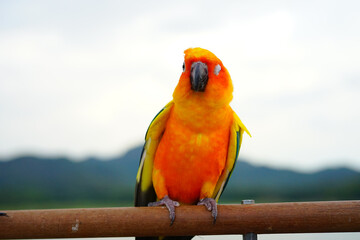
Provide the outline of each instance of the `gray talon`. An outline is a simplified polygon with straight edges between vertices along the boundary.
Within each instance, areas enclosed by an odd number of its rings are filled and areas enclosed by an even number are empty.
[[[147,205],[150,206],[161,206],[165,205],[169,211],[169,217],[171,221],[170,226],[172,225],[175,219],[175,207],[177,207],[181,205],[176,201],[171,200],[168,196],[165,196],[164,198],[159,201],[155,202],[151,202]]]
[[[208,209],[206,210],[211,211],[211,214],[213,218],[213,224],[215,224],[217,217],[217,205],[216,201],[212,198],[204,198],[199,201],[197,205],[203,205]]]

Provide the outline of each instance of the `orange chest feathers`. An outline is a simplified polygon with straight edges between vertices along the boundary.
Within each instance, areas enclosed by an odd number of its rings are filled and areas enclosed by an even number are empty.
[[[166,129],[163,135],[157,150],[154,161],[154,168],[160,170],[164,178],[164,181],[170,198],[188,204],[193,204],[199,200],[201,188],[207,182],[216,182],[225,167],[229,141],[230,126],[232,122],[231,114],[232,110],[227,108],[218,113],[214,112],[206,114],[197,113],[192,116],[188,114],[186,119],[178,114],[174,108],[171,113],[166,125]]]

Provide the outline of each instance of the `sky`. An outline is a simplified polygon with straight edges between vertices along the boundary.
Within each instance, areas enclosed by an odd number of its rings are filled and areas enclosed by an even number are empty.
[[[81,160],[88,156],[109,157],[125,153],[130,148],[142,144],[147,127],[157,112],[172,99],[172,94],[182,71],[183,51],[190,47],[201,47],[210,50],[220,58],[232,77],[234,88],[234,98],[231,105],[252,134],[252,138],[245,136],[239,156],[254,164],[303,171],[313,171],[327,167],[347,166],[360,170],[360,43],[360,1],[139,1],[0,1],[0,158],[5,159],[27,153],[50,156],[65,155]]]

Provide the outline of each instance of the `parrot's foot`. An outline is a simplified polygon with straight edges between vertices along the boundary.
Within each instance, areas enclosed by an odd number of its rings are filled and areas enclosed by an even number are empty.
[[[217,216],[217,205],[216,201],[212,198],[203,198],[205,199],[201,199],[197,204],[198,205],[205,205],[205,206],[209,212],[210,210],[211,212],[211,214],[214,219],[213,218],[213,223],[215,224]]]
[[[0,216],[4,216],[9,217],[6,213],[0,212]]]
[[[171,200],[167,195],[164,198],[159,201],[155,202],[151,202],[147,205],[150,206],[161,206],[165,205],[169,211],[170,215],[169,216],[171,221],[170,226],[172,225],[175,219],[175,207],[177,207],[181,205],[176,201]]]

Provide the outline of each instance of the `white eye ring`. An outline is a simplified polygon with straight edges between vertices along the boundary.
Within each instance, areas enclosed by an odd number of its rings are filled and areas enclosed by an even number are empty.
[[[214,74],[217,76],[221,70],[221,66],[218,64],[217,64],[214,69]]]

